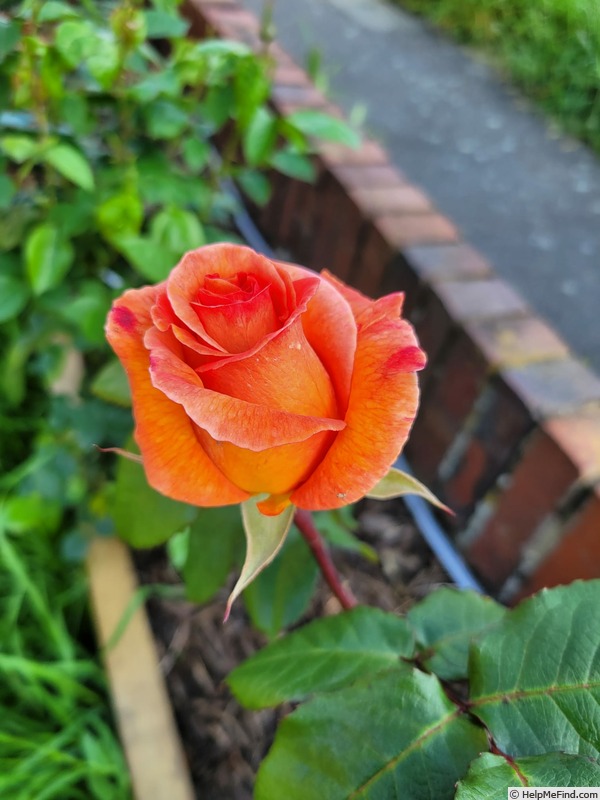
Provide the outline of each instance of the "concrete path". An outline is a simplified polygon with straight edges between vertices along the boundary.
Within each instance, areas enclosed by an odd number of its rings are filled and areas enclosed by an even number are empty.
[[[531,305],[557,329],[576,352],[600,373],[600,161],[582,146],[558,136],[551,126],[499,78],[485,63],[469,55],[412,16],[378,0],[275,0],[275,21],[281,45],[304,67],[311,48],[320,51],[331,98],[349,113],[358,106],[366,107],[366,131],[383,142],[396,166],[414,183],[423,187],[436,204],[491,261],[498,273],[518,288]],[[240,0],[244,6],[260,15],[264,0]]]

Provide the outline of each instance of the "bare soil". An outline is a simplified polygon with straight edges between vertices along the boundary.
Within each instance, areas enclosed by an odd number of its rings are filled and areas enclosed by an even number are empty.
[[[149,605],[150,619],[158,644],[161,661],[189,764],[198,800],[251,800],[255,773],[271,745],[279,719],[290,711],[290,707],[255,712],[246,711],[234,699],[223,681],[232,669],[266,643],[265,637],[251,628],[241,602],[236,605],[228,622],[224,626],[222,619],[229,587],[225,587],[212,603],[202,606],[168,600],[152,600]],[[340,572],[360,602],[401,613],[438,586],[449,583],[447,577],[398,500],[385,503],[363,501],[358,510],[360,537],[376,549],[380,557],[379,565],[370,563],[359,556],[337,551],[334,557]],[[136,555],[140,577],[143,582],[177,583],[178,577],[161,549]],[[299,624],[340,610],[339,602],[321,582],[309,610]]]

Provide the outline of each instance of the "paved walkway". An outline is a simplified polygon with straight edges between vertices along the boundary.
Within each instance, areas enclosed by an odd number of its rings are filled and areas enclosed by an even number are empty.
[[[304,67],[311,48],[320,51],[325,74],[330,77],[330,96],[349,113],[358,105],[367,108],[366,129],[386,146],[394,163],[412,182],[423,187],[435,203],[492,262],[498,273],[517,287],[533,307],[559,331],[574,350],[600,373],[600,161],[582,146],[561,137],[483,62],[469,55],[413,17],[377,0],[275,0],[275,21],[281,45]],[[259,15],[264,0],[241,0],[242,4]]]

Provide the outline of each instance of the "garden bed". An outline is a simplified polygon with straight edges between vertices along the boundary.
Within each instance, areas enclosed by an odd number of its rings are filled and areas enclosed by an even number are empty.
[[[157,641],[161,669],[165,677],[198,798],[205,800],[251,800],[255,773],[272,742],[278,722],[292,707],[285,705],[274,710],[250,711],[243,709],[232,696],[224,681],[229,672],[264,645],[267,639],[250,626],[242,603],[236,604],[226,625],[222,621],[228,589],[223,589],[212,603],[201,606],[174,600],[152,599],[148,606],[150,622]],[[360,538],[377,549],[381,561],[375,565],[360,556],[335,551],[336,564],[360,602],[400,613],[439,585],[448,584],[448,579],[439,563],[425,545],[419,532],[399,501],[385,502],[365,501],[358,508]],[[135,560],[142,583],[176,583],[179,579],[162,549],[136,553]],[[340,605],[325,585],[320,583],[309,610],[300,622],[339,612]]]

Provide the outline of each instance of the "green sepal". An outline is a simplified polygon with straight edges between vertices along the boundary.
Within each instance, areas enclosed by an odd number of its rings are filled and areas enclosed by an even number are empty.
[[[228,619],[233,602],[264,568],[270,564],[282,547],[293,520],[295,508],[291,505],[276,516],[265,516],[257,509],[257,503],[264,499],[265,495],[257,495],[241,504],[242,518],[247,545],[246,556],[241,574],[228,599],[224,620]]]
[[[383,500],[395,498],[411,494],[420,496],[435,506],[452,515],[454,513],[436,497],[430,490],[414,477],[395,468],[391,468],[387,474],[365,495],[369,498]]]

